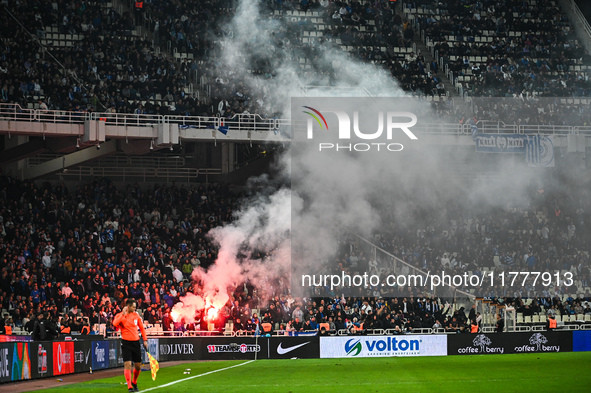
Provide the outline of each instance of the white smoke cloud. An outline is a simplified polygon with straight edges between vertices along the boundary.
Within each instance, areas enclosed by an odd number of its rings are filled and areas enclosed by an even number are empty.
[[[235,222],[212,230],[209,234],[221,248],[216,263],[207,270],[197,269],[193,274],[194,281],[199,282],[197,295],[183,298],[184,307],[201,308],[208,304],[219,308],[228,301],[227,290],[245,281],[253,283],[265,293],[262,297],[284,292],[289,285],[291,258],[290,230],[295,227],[304,235],[307,260],[301,268],[318,267],[334,254],[343,231],[348,230],[365,235],[380,227],[383,218],[394,219],[400,227],[412,220],[417,209],[426,207],[443,212],[448,200],[476,198],[486,203],[494,203],[496,183],[487,180],[471,190],[464,190],[460,180],[462,167],[458,176],[447,176],[454,170],[446,167],[451,161],[460,162],[457,156],[450,158],[448,150],[429,147],[429,137],[410,143],[410,150],[400,154],[331,155],[329,160],[316,154],[283,155],[279,165],[287,178],[296,173],[297,188],[285,188],[250,199],[237,214]],[[372,65],[355,61],[341,51],[324,46],[315,60],[320,73],[301,73],[299,60],[306,55],[292,42],[298,38],[287,36],[287,29],[280,21],[261,16],[257,0],[242,0],[232,21],[227,28],[233,30],[233,38],[224,41],[220,55],[225,69],[232,79],[243,82],[251,91],[253,99],[263,97],[266,104],[281,108],[282,117],[289,117],[291,96],[335,94],[338,89],[305,89],[309,85],[328,84],[347,88],[353,93],[368,92],[375,96],[400,97],[405,95],[394,79],[383,70]],[[249,73],[256,61],[269,61],[274,74],[272,78]],[[424,103],[416,102],[416,113],[421,113],[423,122],[436,124],[439,120]],[[504,191],[518,194],[523,191],[518,185],[523,185],[528,173],[512,172],[512,178],[516,180]],[[279,276],[286,287],[275,288],[269,287]],[[266,177],[260,177],[259,182],[265,182]],[[254,252],[265,254],[262,258]],[[450,144],[458,142],[452,138]]]

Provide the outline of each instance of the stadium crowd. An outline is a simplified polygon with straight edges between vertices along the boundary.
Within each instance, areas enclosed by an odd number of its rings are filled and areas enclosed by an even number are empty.
[[[1,27],[4,39],[0,48],[0,102],[18,103],[24,108],[31,104],[34,108],[167,115],[232,116],[247,113],[274,117],[276,109],[259,87],[246,86],[240,74],[225,65],[222,42],[234,39],[233,27],[227,24],[236,11],[236,2],[224,1],[190,3],[144,2],[141,10],[133,11],[133,3],[117,8],[113,3],[93,2],[76,5],[60,0],[50,4],[8,0],[3,5],[7,12],[0,14]],[[591,90],[584,66],[591,65],[591,57],[577,41],[570,23],[552,2],[544,0],[532,5],[473,0],[460,3],[428,0],[406,3],[409,8],[424,7],[427,13],[415,14],[418,28],[456,75],[470,75],[469,91],[472,96],[530,97],[534,95],[559,97],[586,97]],[[416,34],[407,14],[391,2],[359,3],[319,2],[298,2],[284,1],[260,4],[262,17],[279,22],[265,45],[283,49],[272,56],[251,53],[242,62],[249,72],[262,80],[275,78],[275,66],[291,59],[302,66],[300,73],[319,83],[334,80],[336,71],[322,57],[321,46],[341,46],[351,58],[373,63],[393,75],[405,91],[422,96],[445,96],[444,73],[437,61],[428,62],[421,53],[410,51]],[[475,41],[484,31],[494,39],[490,42]],[[194,92],[199,81],[208,94],[200,96]],[[547,125],[549,116],[540,116],[535,120]],[[486,61],[472,64],[470,58],[480,56]],[[153,39],[137,32],[139,28],[149,32]],[[169,50],[184,53],[183,57],[170,55]],[[299,16],[293,17],[291,11],[300,10]],[[482,112],[471,114],[481,120]],[[589,118],[580,121],[589,125]]]
[[[113,8],[101,3],[83,3],[76,7],[65,1],[58,1],[45,5],[34,2],[9,2],[9,11],[0,15],[3,37],[15,37],[3,40],[1,54],[0,84],[2,88],[1,101],[18,103],[26,109],[28,102],[44,109],[133,113],[167,114],[171,112],[181,114],[211,114],[205,103],[186,93],[191,69],[196,66],[187,61],[177,62],[155,51],[151,40],[133,35],[134,21],[129,13],[120,14]],[[52,35],[65,35],[69,40],[48,37],[47,28],[54,26],[60,32]],[[11,33],[15,28],[20,32],[15,36]]]
[[[430,11],[418,16],[418,22],[427,39],[433,42],[433,48],[454,73],[454,77],[468,75],[472,76],[468,89],[470,96],[517,97],[531,96],[562,97],[588,97],[591,93],[591,87],[586,69],[591,63],[591,56],[578,41],[573,27],[568,18],[553,1],[545,0],[535,2],[503,2],[470,0],[461,2],[443,1],[424,1],[416,3]],[[482,57],[483,61],[470,61],[476,57]]]
[[[48,4],[31,1],[17,2],[11,0],[2,5],[7,10],[0,17],[4,38],[0,55],[0,102],[19,103],[24,109],[29,105],[42,109],[131,113],[224,116],[246,113],[273,115],[275,110],[265,98],[244,85],[225,64],[221,48],[223,40],[233,38],[232,27],[223,27],[235,10],[236,3],[226,1],[172,4],[158,1],[145,2],[142,9],[135,13],[105,2],[93,2],[76,5],[61,0]],[[324,35],[313,39],[309,44],[302,42],[302,33],[316,27],[305,21],[292,22],[285,14],[274,15],[281,23],[268,44],[282,46],[291,37],[298,37],[285,48],[286,54],[277,56],[291,57],[296,61],[304,56],[314,62],[313,71],[322,80],[334,78],[338,70],[329,69],[319,58],[321,51],[317,45],[337,44],[357,48],[349,55],[362,60],[375,62],[385,66],[398,79],[405,90],[431,95],[444,93],[437,76],[428,72],[423,56],[413,53],[401,58],[392,48],[411,46],[413,30],[408,23],[403,24],[400,12],[385,1],[364,7],[356,2],[349,5],[324,2],[301,5],[282,3],[262,6],[264,18],[275,9],[283,10],[298,8],[317,11],[326,24]],[[251,72],[265,79],[274,77],[273,62],[268,59],[253,57],[244,64]],[[205,81],[210,97],[198,99],[190,84],[199,80]],[[153,40],[136,33],[140,27],[150,30]],[[170,50],[183,52],[183,58],[165,55]],[[338,22],[332,16],[334,11],[339,15]],[[300,70],[310,75],[311,70]]]
[[[3,324],[32,330],[40,313],[66,331],[83,332],[84,326],[109,325],[125,298],[135,298],[148,325],[162,324],[164,331],[207,330],[209,321],[197,315],[197,323],[185,324],[171,320],[171,308],[191,287],[190,275],[196,266],[208,267],[216,260],[216,248],[206,236],[209,229],[230,222],[240,196],[221,186],[158,186],[143,188],[133,183],[120,190],[105,178],[70,190],[62,183],[37,185],[2,176],[0,180],[0,302],[4,311]],[[568,270],[576,273],[576,286],[554,288],[557,294],[582,294],[564,302],[549,289],[528,306],[544,313],[577,314],[591,312],[584,302],[591,300],[588,288],[591,282],[588,251],[589,191],[581,189],[568,195],[558,194],[546,195],[534,189],[531,206],[519,208],[478,209],[465,205],[455,210],[450,207],[438,220],[427,221],[415,220],[413,226],[392,228],[376,235],[374,241],[397,257],[413,266],[434,271],[444,268],[455,274],[468,270],[481,274],[484,267],[500,270],[505,269]],[[400,333],[419,328],[437,328],[467,331],[475,316],[450,307],[446,299],[440,299],[418,288],[410,289],[406,296],[398,296],[390,289],[377,288],[342,294],[334,293],[322,298],[292,298],[290,294],[279,290],[268,299],[259,299],[255,287],[244,285],[236,288],[215,322],[216,329],[222,329],[230,319],[235,330],[257,330],[257,325],[274,330],[341,330],[388,329]],[[370,253],[359,244],[332,264],[333,272],[386,274],[391,266],[367,257]],[[508,293],[492,287],[486,295],[500,303],[525,308],[522,298],[532,297],[528,288],[522,287]]]
[[[118,310],[119,304],[123,299],[130,297],[136,298],[149,324],[161,319],[162,304],[170,308],[185,292],[185,283],[196,266],[208,267],[216,259],[216,251],[205,235],[209,229],[231,219],[231,209],[237,197],[221,186],[170,187],[159,186],[143,191],[137,184],[128,186],[125,190],[118,190],[106,179],[87,184],[71,192],[62,184],[36,186],[32,183],[19,181],[2,175],[1,186],[0,230],[1,236],[1,303],[15,325],[23,325],[39,312],[49,312],[52,317],[62,314],[77,318],[88,317],[91,324],[108,323]]]

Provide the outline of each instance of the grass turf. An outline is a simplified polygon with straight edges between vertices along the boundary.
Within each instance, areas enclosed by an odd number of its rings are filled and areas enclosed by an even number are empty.
[[[561,353],[432,357],[365,358],[276,360],[261,360],[229,369],[194,378],[197,375],[244,363],[243,361],[225,361],[190,363],[160,369],[156,381],[152,381],[149,372],[142,373],[138,382],[141,391],[147,390],[167,393],[196,392],[254,392],[261,393],[282,392],[330,393],[363,392],[390,392],[403,390],[415,393],[436,391],[445,392],[457,391],[500,392],[589,392],[591,384],[591,352]],[[58,389],[46,389],[39,392],[53,392],[72,391],[89,393],[112,392],[127,392],[122,376],[63,386]],[[182,374],[186,368],[191,368],[191,375]],[[179,382],[168,386],[158,387],[175,381]]]

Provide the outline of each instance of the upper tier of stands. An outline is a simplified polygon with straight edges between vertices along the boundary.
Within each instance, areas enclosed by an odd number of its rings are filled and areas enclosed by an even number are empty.
[[[471,0],[460,2],[423,0],[408,3],[404,11],[406,17],[410,18],[420,31],[421,38],[430,49],[460,93],[475,96],[511,97],[516,96],[581,97],[590,96],[589,68],[591,64],[591,56],[581,45],[566,14],[561,11],[556,1],[549,0],[501,2],[487,0],[481,1]]]

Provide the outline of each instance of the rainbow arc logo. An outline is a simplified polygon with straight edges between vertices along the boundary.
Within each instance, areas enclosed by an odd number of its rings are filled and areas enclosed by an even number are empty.
[[[317,121],[321,128],[323,130],[323,126],[318,117],[319,116],[322,120],[327,130],[328,130],[328,127],[327,122],[323,115],[322,116],[321,112],[311,107],[307,106],[302,107],[310,110],[315,113],[308,112],[310,111],[303,111],[303,113],[305,113],[309,115]]]

